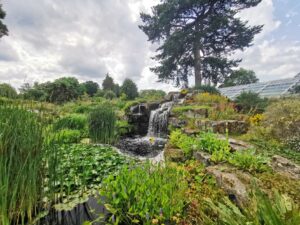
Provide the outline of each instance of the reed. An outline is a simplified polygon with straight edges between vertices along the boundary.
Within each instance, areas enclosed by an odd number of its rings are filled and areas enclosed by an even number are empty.
[[[89,120],[89,135],[93,142],[96,142],[106,144],[111,144],[115,142],[116,138],[116,115],[111,105],[110,105],[106,103],[101,105],[96,108],[90,113]]]
[[[32,216],[36,214],[38,201],[41,197],[43,190],[43,144],[43,129],[37,114],[31,112],[23,107],[10,105],[1,105],[0,108],[0,225],[24,224],[32,220]]]

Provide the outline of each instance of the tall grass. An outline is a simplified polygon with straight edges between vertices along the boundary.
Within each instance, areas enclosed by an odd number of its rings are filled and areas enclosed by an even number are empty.
[[[89,135],[93,142],[97,142],[105,144],[113,144],[116,139],[116,115],[111,105],[107,104],[102,104],[102,105],[98,107],[91,111],[89,118]]]
[[[2,105],[0,108],[0,225],[22,224],[32,220],[32,215],[34,215],[37,208],[37,202],[41,196],[43,183],[43,165],[42,161],[43,157],[43,149],[42,126],[37,115],[24,108],[17,106]]]

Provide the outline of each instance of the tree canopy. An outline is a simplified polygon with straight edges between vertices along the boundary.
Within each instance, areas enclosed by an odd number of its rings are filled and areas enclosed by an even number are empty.
[[[138,98],[138,89],[135,83],[130,79],[125,79],[121,87],[121,93],[122,93],[126,94],[127,98],[127,99],[132,100],[136,98],[137,96]]]
[[[109,76],[109,74],[106,74],[106,76],[104,80],[103,81],[102,86],[103,90],[111,90],[113,91],[115,87],[114,81],[112,77]]]
[[[84,88],[84,90],[90,97],[94,96],[97,92],[99,88],[99,87],[98,83],[92,81],[88,81],[82,84]]]
[[[195,78],[195,85],[201,85],[204,79],[215,84],[221,81],[231,72],[231,68],[237,66],[241,60],[232,60],[227,57],[235,51],[243,49],[250,46],[255,35],[261,31],[262,26],[250,26],[247,21],[243,21],[236,15],[242,10],[248,8],[253,7],[259,4],[262,0],[162,0],[160,3],[152,8],[152,15],[141,13],[141,18],[144,24],[139,26],[144,32],[152,43],[157,42],[162,44],[157,50],[158,54],[153,58],[161,64],[151,69],[157,74],[160,81],[176,81],[177,85],[188,81],[188,76],[194,74]]]
[[[12,98],[16,98],[17,96],[17,94],[16,90],[9,84],[4,83],[0,84],[0,96],[3,97]]]
[[[241,85],[249,84],[258,82],[259,80],[256,76],[254,71],[250,70],[246,70],[246,69],[241,68],[238,70],[236,70],[231,73],[229,77],[225,78],[224,83],[219,87],[227,87]]]
[[[3,24],[2,20],[5,18],[6,14],[3,10],[2,8],[2,4],[0,4],[0,38],[4,36],[4,35],[8,35],[8,30],[5,24]]]

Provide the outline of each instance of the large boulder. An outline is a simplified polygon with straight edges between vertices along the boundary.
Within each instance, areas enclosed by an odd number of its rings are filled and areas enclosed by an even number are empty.
[[[211,155],[205,152],[199,151],[195,151],[193,155],[196,160],[202,163],[207,167],[212,165],[213,163],[211,161]]]
[[[272,160],[271,165],[274,170],[275,171],[291,178],[296,179],[300,179],[300,166],[283,157],[276,155],[272,157]]]
[[[227,129],[229,134],[246,134],[249,128],[249,124],[243,121],[233,120],[225,120],[223,121],[216,121],[212,123],[212,126],[213,132],[221,134],[226,134],[227,131]]]
[[[217,182],[217,185],[223,189],[228,195],[230,199],[234,201],[237,205],[242,206],[248,203],[249,198],[246,185],[242,182],[240,178],[234,173],[228,172],[224,172],[223,169],[218,166],[211,166],[206,168],[207,173],[215,177]],[[246,178],[249,179],[251,178]]]

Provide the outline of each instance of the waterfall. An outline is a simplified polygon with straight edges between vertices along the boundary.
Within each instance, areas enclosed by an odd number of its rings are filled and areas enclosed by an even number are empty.
[[[158,109],[154,110],[151,111],[149,122],[148,132],[147,136],[156,137],[162,137],[166,135],[167,134],[168,124],[168,118],[172,107],[174,102],[168,102],[161,104],[161,105]]]

